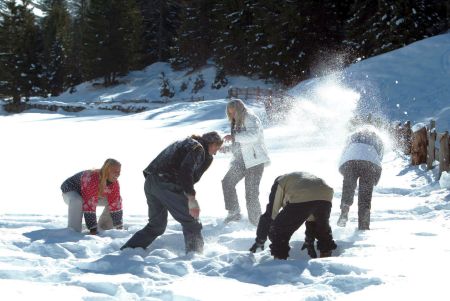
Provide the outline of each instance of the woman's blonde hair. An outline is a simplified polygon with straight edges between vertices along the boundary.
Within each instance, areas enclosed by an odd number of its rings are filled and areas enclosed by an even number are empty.
[[[228,102],[226,109],[226,113],[229,121],[233,124],[233,121],[235,127],[239,128],[243,126],[245,120],[245,116],[247,111],[247,109],[245,105],[241,99],[233,99]],[[230,117],[229,109],[230,108],[234,109],[236,113],[235,114],[234,119],[231,115]]]
[[[99,179],[98,192],[98,196],[103,196],[104,189],[106,186],[108,177],[109,179],[110,174],[110,170],[112,166],[121,166],[120,162],[114,159],[110,158],[108,158],[104,163],[100,170],[99,171]]]

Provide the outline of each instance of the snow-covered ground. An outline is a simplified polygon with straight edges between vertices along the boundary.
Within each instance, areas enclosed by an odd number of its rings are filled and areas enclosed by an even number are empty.
[[[374,191],[371,230],[363,232],[357,230],[357,205],[352,206],[350,220],[346,228],[337,228],[342,179],[336,168],[347,130],[347,123],[354,110],[363,106],[378,110],[372,112],[394,119],[403,114],[404,107],[408,107],[407,118],[417,122],[436,117],[440,126],[450,102],[448,63],[450,59],[450,33],[422,41],[399,50],[361,62],[345,70],[343,74],[364,75],[373,95],[389,95],[381,98],[366,98],[360,89],[365,83],[353,84],[328,78],[302,83],[289,92],[297,97],[294,108],[282,124],[268,125],[262,104],[248,102],[249,106],[264,120],[266,141],[272,162],[265,170],[260,188],[260,203],[265,207],[273,180],[280,174],[293,171],[309,171],[324,178],[335,190],[331,220],[334,238],[339,246],[331,258],[311,259],[300,249],[304,238],[304,226],[292,237],[290,257],[287,261],[273,260],[268,250],[253,254],[247,252],[255,237],[255,227],[245,220],[227,225],[222,224],[226,214],[220,184],[230,161],[229,155],[220,153],[196,187],[204,229],[205,251],[202,255],[185,255],[181,226],[170,219],[167,231],[146,250],[139,249],[118,251],[134,232],[146,225],[147,209],[144,195],[142,170],[167,144],[192,134],[215,130],[226,135],[228,128],[225,118],[226,88],[219,95],[205,92],[207,102],[179,102],[141,113],[128,115],[116,112],[86,111],[75,113],[34,111],[15,115],[0,115],[1,140],[0,165],[0,280],[3,296],[17,300],[35,298],[53,300],[273,300],[280,297],[295,300],[373,300],[399,298],[406,300],[442,300],[447,293],[445,272],[450,268],[450,193],[437,182],[437,168],[427,172],[425,166],[411,167],[408,158],[393,151],[386,136],[387,147],[381,181]],[[62,200],[59,186],[66,178],[83,169],[98,168],[108,156],[122,162],[121,186],[126,230],[108,230],[97,236],[76,233],[66,229],[67,207]],[[382,76],[385,83],[410,82],[408,89],[380,88],[376,79]],[[419,97],[429,97],[424,91],[435,91],[435,102],[429,111]],[[69,102],[92,96],[80,87]],[[149,95],[159,88],[150,84],[149,91],[137,84],[136,89]],[[116,89],[97,91],[106,97],[124,92]],[[243,183],[238,183],[241,207],[245,209]],[[425,49],[426,53],[419,58],[412,55]],[[414,102],[404,94],[417,95]],[[241,79],[250,87],[253,81]],[[412,82],[414,76],[424,80]],[[426,73],[418,74],[423,68],[427,67]],[[136,78],[129,75],[129,83]],[[54,100],[64,102],[64,97]]]

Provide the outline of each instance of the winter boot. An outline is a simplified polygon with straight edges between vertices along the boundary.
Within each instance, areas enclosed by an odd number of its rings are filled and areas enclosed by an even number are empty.
[[[320,251],[320,258],[322,258],[331,257],[332,253],[331,249],[330,251]]]
[[[228,213],[227,217],[224,219],[224,223],[227,224],[234,221],[238,221],[242,219],[242,217],[240,211],[231,211],[231,209]]]
[[[302,250],[306,249],[308,253],[308,255],[312,258],[317,258],[317,254],[314,245],[314,241],[305,241],[301,249]]]
[[[370,209],[364,209],[366,210],[361,210],[358,215],[358,229],[361,230],[370,230]]]
[[[349,206],[344,206],[346,205],[342,206],[341,207],[341,213],[337,222],[337,225],[341,227],[345,227],[348,220]]]

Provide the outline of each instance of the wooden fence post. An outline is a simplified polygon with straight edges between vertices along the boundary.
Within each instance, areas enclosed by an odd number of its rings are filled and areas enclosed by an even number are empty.
[[[402,149],[405,154],[410,154],[411,152],[411,134],[412,136],[411,124],[409,120],[407,121],[406,121],[402,127],[401,132],[401,145]]]
[[[440,178],[443,171],[448,171],[450,170],[449,165],[450,156],[449,149],[449,140],[448,131],[445,131],[441,138],[440,137],[439,158],[439,177],[437,178]]]
[[[425,127],[423,127],[418,130],[412,133],[411,144],[411,164],[414,165],[419,165],[427,162],[427,131]]]
[[[435,121],[430,119],[430,123],[428,131],[428,136],[427,155],[427,169],[429,170],[433,168],[433,163],[435,160],[435,148],[436,136]]]

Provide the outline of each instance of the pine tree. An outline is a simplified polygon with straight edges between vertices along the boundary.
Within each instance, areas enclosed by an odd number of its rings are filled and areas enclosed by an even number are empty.
[[[247,32],[252,23],[252,14],[249,6],[251,1],[243,0],[237,0],[235,1],[218,1],[214,6],[213,11],[214,27],[216,32],[212,42],[215,60],[218,65],[223,68],[227,74],[244,74],[249,75],[248,68],[248,53]]]
[[[41,69],[40,58],[42,41],[40,37],[40,32],[35,19],[34,15],[29,8],[30,1],[24,0],[19,4],[14,0],[6,2],[7,12],[1,13],[0,34],[0,66],[0,94],[11,96],[13,105],[19,105],[23,97],[26,102],[30,96],[35,95],[41,92],[40,85]]]
[[[70,86],[71,82],[71,74],[72,68],[71,64],[72,37],[71,32],[72,28],[71,23],[71,19],[64,0],[47,0],[43,3],[48,15],[43,20],[44,63],[45,67],[46,89],[54,96],[58,95]]]
[[[181,10],[181,24],[178,31],[174,46],[172,48],[172,67],[179,69],[183,69],[189,67],[195,69],[206,64],[207,60],[212,56],[211,41],[211,31],[212,27],[211,12],[214,2],[210,0],[190,0],[185,3]]]
[[[90,78],[83,73],[85,69],[82,64],[83,62],[83,56],[81,55],[83,52],[83,35],[84,29],[86,25],[86,17],[88,5],[88,0],[77,0],[71,3],[71,10],[73,15],[72,38],[71,37],[72,43],[71,53],[74,54],[70,56],[70,61],[69,65],[71,66],[70,81],[71,92],[75,92],[75,86],[81,83],[85,78],[88,79]]]
[[[347,24],[346,28],[347,38],[345,42],[353,48],[355,52],[364,58],[399,48],[418,40],[437,34],[443,30],[444,24],[442,9],[442,2],[430,0],[397,0],[393,1],[381,0],[375,1],[361,0],[357,0],[353,6],[352,11],[352,15]]]
[[[143,66],[157,62],[168,62],[171,57],[171,49],[174,45],[174,43],[180,23],[179,17],[180,11],[180,5],[178,0],[137,0],[143,19],[143,53],[142,64]]]
[[[140,13],[134,0],[92,0],[89,5],[86,13],[82,36],[83,44],[82,48],[83,56],[83,66],[86,74],[89,79],[103,77],[105,86],[115,84],[118,75],[126,74],[130,70],[136,67],[139,60],[141,27],[142,22]]]

